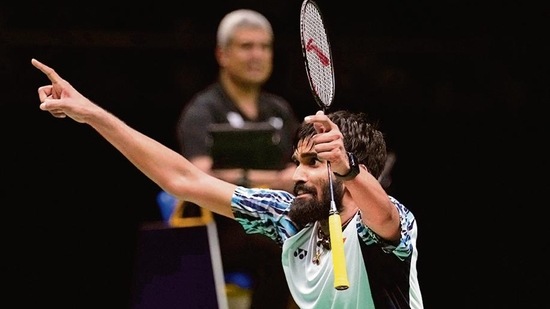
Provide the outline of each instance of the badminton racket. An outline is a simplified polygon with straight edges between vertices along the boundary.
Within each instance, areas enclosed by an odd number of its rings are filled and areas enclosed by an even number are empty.
[[[301,7],[300,18],[300,31],[303,55],[308,79],[315,101],[324,112],[329,108],[333,101],[335,90],[334,71],[330,45],[322,16],[318,6],[313,0],[304,0]],[[334,270],[334,287],[338,290],[345,290],[349,288],[344,251],[341,220],[334,199],[331,165],[327,160],[327,166],[331,200],[329,219],[329,223],[330,239]]]

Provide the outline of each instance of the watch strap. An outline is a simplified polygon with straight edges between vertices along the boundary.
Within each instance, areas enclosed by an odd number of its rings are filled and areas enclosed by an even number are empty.
[[[358,161],[356,156],[351,152],[347,152],[350,169],[345,175],[341,175],[335,172],[333,172],[337,179],[344,181],[354,179],[360,172],[359,162]]]

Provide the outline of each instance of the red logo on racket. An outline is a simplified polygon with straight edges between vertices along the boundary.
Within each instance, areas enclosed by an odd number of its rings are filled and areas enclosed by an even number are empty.
[[[313,39],[311,38],[310,38],[307,43],[306,46],[306,51],[312,51],[318,56],[320,61],[324,66],[328,66],[330,64],[330,60],[328,56],[324,54],[320,48],[316,45],[313,43]]]

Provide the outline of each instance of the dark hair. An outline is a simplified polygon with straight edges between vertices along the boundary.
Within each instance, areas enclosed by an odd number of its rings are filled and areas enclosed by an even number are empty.
[[[369,122],[367,115],[361,112],[354,113],[346,110],[339,110],[327,115],[339,128],[343,135],[344,141],[344,146],[347,151],[355,154],[360,164],[364,164],[372,175],[377,179],[382,172],[386,161],[387,151],[383,133],[379,131],[376,123]],[[295,148],[299,141],[311,139],[316,132],[312,124],[302,123],[296,134],[295,142]]]

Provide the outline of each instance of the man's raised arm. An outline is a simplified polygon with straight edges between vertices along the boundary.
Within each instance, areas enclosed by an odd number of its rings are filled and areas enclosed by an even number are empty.
[[[92,102],[81,94],[68,82],[62,78],[51,68],[35,59],[31,59],[32,64],[46,75],[52,84],[40,87],[38,91],[40,102],[40,109],[51,113],[54,117],[61,118],[69,117],[78,122],[88,124],[125,156],[136,167],[164,190],[183,200],[187,200],[229,217],[233,217],[230,207],[230,201],[236,185],[222,181],[203,172],[178,153],[137,131],[109,112]]]

